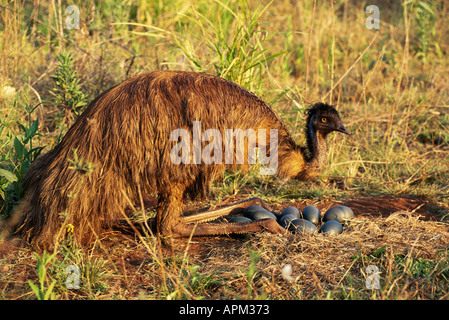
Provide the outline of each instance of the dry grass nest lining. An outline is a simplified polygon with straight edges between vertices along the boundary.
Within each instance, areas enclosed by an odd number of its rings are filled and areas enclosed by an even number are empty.
[[[438,252],[449,248],[449,224],[433,221],[424,221],[415,213],[404,211],[398,211],[386,218],[378,217],[356,217],[348,224],[344,226],[344,233],[334,236],[325,236],[321,234],[299,234],[288,238],[282,236],[263,233],[254,235],[248,244],[252,250],[259,252],[261,256],[257,266],[258,271],[273,280],[281,277],[281,268],[287,264],[292,264],[292,277],[298,277],[305,281],[317,281],[317,276],[330,283],[338,283],[354,262],[354,257],[361,254],[367,255],[386,245],[386,251],[392,254],[410,254],[416,258],[420,257],[428,259],[436,258]],[[240,278],[248,268],[251,261],[248,251],[248,246],[238,246],[223,250],[210,249],[203,271],[214,273],[218,270],[225,274],[231,274]]]

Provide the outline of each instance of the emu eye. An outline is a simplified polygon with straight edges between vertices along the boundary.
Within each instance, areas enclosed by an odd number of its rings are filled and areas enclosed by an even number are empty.
[[[328,122],[327,121],[327,118],[323,117],[322,119],[321,117],[321,122],[324,123]]]

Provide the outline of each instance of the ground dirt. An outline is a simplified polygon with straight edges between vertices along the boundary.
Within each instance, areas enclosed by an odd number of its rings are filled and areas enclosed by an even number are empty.
[[[278,289],[275,279],[279,279],[279,268],[286,263],[293,263],[294,272],[305,275],[310,274],[315,275],[310,285],[313,289],[310,294],[321,294],[330,286],[340,281],[342,274],[346,274],[354,255],[376,249],[386,244],[390,245],[396,252],[412,250],[419,256],[434,257],[436,252],[449,246],[448,224],[439,222],[448,209],[422,198],[402,196],[379,196],[377,197],[361,197],[340,202],[331,201],[315,202],[288,202],[271,206],[277,213],[289,206],[295,206],[301,209],[308,205],[315,205],[324,213],[327,209],[335,205],[346,205],[354,211],[356,219],[340,236],[338,243],[318,234],[313,239],[308,237],[286,240],[277,235],[267,235],[200,237],[192,239],[177,239],[170,242],[163,242],[160,253],[168,262],[172,257],[189,255],[189,263],[202,266],[202,274],[219,274],[223,278],[230,277],[226,281],[232,289],[232,297],[239,297],[239,290],[245,291],[244,276],[241,270],[247,269],[250,262],[248,255],[248,246],[263,254],[259,265],[264,289],[275,294]],[[106,231],[101,235],[101,239],[90,252],[91,257],[100,257],[105,261],[108,268],[116,270],[106,279],[108,290],[100,294],[89,292],[65,293],[60,297],[68,299],[90,298],[107,299],[116,297],[128,299],[143,297],[142,292],[154,291],[157,285],[151,275],[155,270],[151,265],[154,260],[130,228],[124,227]],[[37,281],[36,272],[36,259],[28,247],[16,247],[9,243],[3,243],[0,247],[0,289],[3,299],[34,299],[27,280]],[[229,298],[222,292],[218,293],[212,290],[211,295],[204,298]],[[302,280],[305,285],[312,279],[309,277]],[[328,273],[322,270],[324,266]]]

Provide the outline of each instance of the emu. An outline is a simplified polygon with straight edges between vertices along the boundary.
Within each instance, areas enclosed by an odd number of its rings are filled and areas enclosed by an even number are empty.
[[[25,192],[23,198],[14,211],[12,219],[13,234],[18,235],[32,245],[46,247],[54,245],[60,231],[70,224],[74,226],[73,237],[81,242],[89,241],[103,227],[109,227],[122,217],[122,212],[131,204],[139,203],[143,195],[157,194],[156,230],[159,234],[186,237],[193,236],[256,232],[266,230],[273,233],[285,233],[284,229],[271,219],[245,223],[197,223],[210,221],[227,214],[233,210],[255,204],[271,209],[259,199],[252,199],[223,208],[187,216],[182,215],[184,197],[203,198],[209,195],[211,184],[223,174],[225,170],[239,168],[246,165],[237,164],[173,163],[170,158],[170,151],[178,141],[170,141],[170,133],[177,128],[188,129],[191,135],[193,121],[201,121],[202,129],[214,128],[223,133],[225,129],[252,128],[256,133],[261,129],[276,129],[278,134],[278,165],[276,175],[282,179],[294,179],[309,180],[317,176],[325,166],[327,149],[326,136],[333,131],[351,134],[343,125],[335,108],[323,103],[317,103],[307,110],[306,130],[307,145],[301,148],[294,142],[283,122],[267,104],[255,95],[237,84],[218,77],[201,73],[176,71],[154,71],[133,77],[111,88],[100,95],[91,103],[70,128],[60,143],[50,151],[36,159],[27,172],[23,184]],[[83,170],[73,170],[69,161],[74,159],[75,151],[78,158],[94,165],[89,175]]]

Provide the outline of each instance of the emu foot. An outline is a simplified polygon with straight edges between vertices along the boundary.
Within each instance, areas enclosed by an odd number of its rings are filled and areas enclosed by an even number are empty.
[[[202,224],[202,223],[214,220],[225,215],[242,212],[247,207],[251,205],[258,205],[271,212],[278,217],[279,213],[273,212],[273,210],[259,198],[252,198],[233,205],[227,206],[209,211],[195,214],[185,217],[181,217],[180,221],[171,227],[174,236],[182,237],[199,236],[207,236],[220,235],[237,234],[252,233],[266,231],[276,234],[287,234],[288,232],[283,228],[273,219],[268,219],[256,221],[239,223],[224,223]]]
[[[189,216],[181,217],[181,222],[186,223],[201,223],[205,222],[212,221],[220,217],[231,214],[243,212],[246,207],[253,205],[258,205],[271,212],[277,217],[281,217],[279,213],[273,211],[264,201],[259,198],[250,198],[252,199],[244,200],[232,205],[226,206],[205,212],[193,214]]]
[[[221,235],[238,234],[253,233],[265,231],[275,234],[286,234],[289,232],[280,226],[274,219],[266,219],[257,221],[238,223],[228,223],[206,224],[189,224],[181,223],[175,224],[172,228],[174,235],[179,237],[202,236],[212,236]]]

